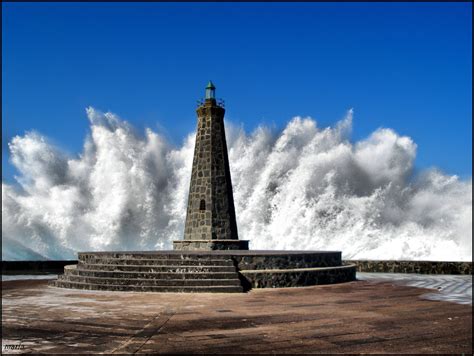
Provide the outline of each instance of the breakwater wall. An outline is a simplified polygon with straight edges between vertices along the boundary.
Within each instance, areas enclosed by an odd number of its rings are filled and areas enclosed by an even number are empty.
[[[440,261],[405,261],[383,260],[346,260],[343,262],[357,265],[356,271],[361,272],[405,273],[434,274],[472,274],[472,262]],[[77,264],[77,260],[56,260],[52,261],[2,261],[2,274],[25,274],[62,273],[65,265]]]

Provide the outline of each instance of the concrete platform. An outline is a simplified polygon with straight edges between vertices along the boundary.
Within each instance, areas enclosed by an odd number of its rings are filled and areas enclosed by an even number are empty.
[[[41,353],[267,353],[456,353],[472,354],[472,306],[447,301],[426,299],[426,295],[439,293],[436,289],[428,289],[403,285],[414,281],[397,276],[393,279],[383,276],[358,274],[360,280],[347,283],[296,288],[256,289],[248,293],[226,294],[220,293],[212,294],[105,292],[73,290],[48,287],[45,280],[2,282],[2,341],[4,353],[30,352]],[[446,286],[462,282],[472,289],[472,279],[450,281],[448,276],[444,276]],[[427,286],[433,287],[433,280],[428,280]],[[15,351],[10,345],[17,345]],[[460,291],[459,286],[452,290]]]

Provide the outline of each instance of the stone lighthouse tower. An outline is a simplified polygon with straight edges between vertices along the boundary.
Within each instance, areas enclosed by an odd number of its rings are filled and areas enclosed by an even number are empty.
[[[185,226],[184,240],[173,242],[175,250],[229,250],[248,249],[248,241],[238,239],[236,220],[224,125],[224,116],[225,110],[222,103],[217,102],[215,96],[215,87],[210,80],[205,91],[205,100],[200,102],[196,111],[198,119],[194,154]]]

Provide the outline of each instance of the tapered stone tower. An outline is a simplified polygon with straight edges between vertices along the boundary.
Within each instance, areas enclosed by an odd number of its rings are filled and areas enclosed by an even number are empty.
[[[236,220],[224,125],[224,116],[225,110],[222,103],[216,102],[214,86],[210,80],[206,88],[205,100],[199,103],[197,110],[198,122],[188,202],[184,236],[184,240],[174,241],[174,250],[248,250],[248,241],[238,239]]]

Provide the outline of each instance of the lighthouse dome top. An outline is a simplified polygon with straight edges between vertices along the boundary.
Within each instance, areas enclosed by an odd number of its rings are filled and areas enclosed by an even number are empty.
[[[207,83],[206,89],[215,89],[215,87],[211,80],[209,80],[208,85]]]
[[[207,83],[205,94],[206,92],[205,98],[208,99],[215,99],[215,87],[212,82],[212,81],[209,80],[208,85]]]

